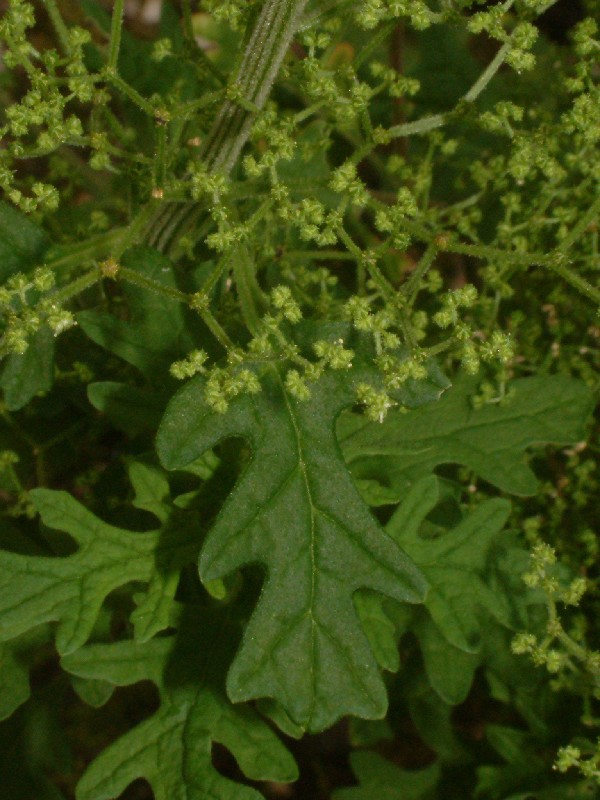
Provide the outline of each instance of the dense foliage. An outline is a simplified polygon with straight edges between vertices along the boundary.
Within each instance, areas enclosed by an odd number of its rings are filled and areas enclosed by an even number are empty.
[[[0,715],[0,786],[10,800],[135,800],[254,800],[279,797],[343,800],[511,800],[594,797],[600,788],[600,670],[597,428],[593,413],[600,387],[599,256],[600,177],[599,2],[570,3],[568,25],[557,0],[207,0],[199,2],[8,1],[0,21],[0,188],[0,389]]]

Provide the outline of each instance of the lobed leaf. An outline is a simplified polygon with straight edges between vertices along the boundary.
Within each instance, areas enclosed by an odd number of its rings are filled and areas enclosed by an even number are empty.
[[[504,404],[489,404],[479,409],[472,408],[471,398],[477,388],[474,380],[463,377],[436,402],[412,410],[407,415],[391,411],[381,425],[354,414],[343,414],[338,424],[339,441],[354,476],[361,479],[376,479],[386,476],[381,482],[391,487],[383,502],[399,502],[412,482],[430,473],[440,464],[454,463],[469,467],[482,478],[511,494],[526,496],[536,494],[537,481],[524,456],[529,448],[545,444],[564,445],[579,441],[585,437],[585,424],[595,401],[591,389],[582,382],[565,376],[539,376],[515,380],[507,387],[514,393]]]
[[[27,272],[40,263],[49,245],[49,239],[44,230],[26,215],[4,201],[0,201],[0,283],[4,281],[16,272]]]
[[[77,800],[106,800],[119,796],[130,783],[138,778],[145,778],[151,784],[156,800],[260,800],[261,796],[256,790],[225,778],[213,767],[211,756],[212,743],[217,742],[231,750],[245,776],[255,780],[293,781],[297,776],[297,768],[293,759],[274,733],[255,711],[245,706],[233,706],[226,697],[223,685],[225,672],[238,634],[228,609],[199,610],[188,607],[177,636],[158,638],[143,645],[130,641],[88,646],[62,659],[62,666],[72,674],[122,687],[141,680],[151,680],[159,687],[160,707],[155,713],[105,749],[88,768],[77,786]]]
[[[215,414],[203,401],[204,380],[198,377],[181,390],[170,403],[158,434],[157,447],[162,463],[169,469],[182,468],[222,439],[238,436],[248,440],[254,456],[221,511],[202,549],[199,571],[204,582],[221,578],[247,564],[260,564],[267,570],[263,590],[227,679],[227,690],[233,701],[272,696],[282,704],[294,722],[309,730],[322,730],[347,713],[369,718],[383,716],[386,706],[385,689],[369,644],[356,616],[351,597],[359,589],[375,590],[403,602],[420,602],[427,586],[418,570],[372,517],[352,482],[335,439],[334,424],[340,410],[354,402],[353,376],[330,372],[313,385],[311,399],[301,404],[288,395],[277,369],[272,366],[262,379],[261,393],[236,397],[226,415]]]
[[[42,623],[57,622],[56,645],[59,653],[64,654],[74,651],[87,641],[104,600],[111,591],[133,581],[148,582],[148,590],[134,614],[137,635],[143,641],[169,625],[169,612],[181,567],[196,557],[197,545],[190,536],[189,524],[183,524],[181,515],[173,525],[168,520],[157,530],[140,533],[128,531],[103,522],[65,492],[39,488],[31,491],[30,496],[44,523],[50,528],[68,533],[80,547],[75,553],[66,557],[49,557],[0,551],[0,641],[8,641]]]
[[[417,483],[387,525],[386,530],[406,551],[425,574],[430,587],[424,604],[436,625],[450,644],[467,652],[476,652],[480,644],[480,622],[478,615],[480,608],[484,608],[501,622],[509,624],[510,610],[503,596],[493,591],[485,581],[487,556],[493,541],[501,531],[509,515],[511,507],[509,502],[501,499],[484,501],[465,517],[459,525],[436,538],[424,538],[419,535],[417,523],[434,507],[438,497],[438,481],[434,475]],[[419,507],[415,514],[414,504]]]

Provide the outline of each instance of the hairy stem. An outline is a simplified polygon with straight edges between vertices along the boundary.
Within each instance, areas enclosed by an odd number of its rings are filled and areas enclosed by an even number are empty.
[[[109,48],[108,67],[111,72],[116,70],[117,66],[120,48],[123,19],[124,5],[124,0],[116,0],[113,10],[111,25],[110,43]]]
[[[218,172],[228,174],[232,169],[249,135],[252,123],[257,112],[264,106],[288,48],[300,24],[308,0],[265,0],[247,44],[233,86],[237,99],[226,99],[219,110],[201,151],[200,155],[209,173]],[[167,249],[176,233],[195,221],[198,204],[191,203],[184,206],[169,204],[163,206],[148,226],[147,239],[150,244],[161,250]]]

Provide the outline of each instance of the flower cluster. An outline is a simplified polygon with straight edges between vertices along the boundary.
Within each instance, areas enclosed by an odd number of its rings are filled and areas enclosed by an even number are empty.
[[[30,277],[20,273],[14,274],[0,289],[0,312],[4,319],[5,326],[0,343],[0,351],[4,355],[11,353],[22,354],[27,350],[31,337],[46,323],[56,337],[76,324],[72,313],[60,305],[52,295],[40,296],[54,288],[54,274],[49,268],[41,267],[35,269]]]

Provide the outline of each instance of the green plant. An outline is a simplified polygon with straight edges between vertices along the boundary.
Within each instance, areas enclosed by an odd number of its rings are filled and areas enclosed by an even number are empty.
[[[593,0],[563,46],[539,32],[556,0],[239,0],[163,3],[158,22],[116,0],[108,12],[101,0],[10,2],[2,18],[0,204],[1,420],[0,656],[3,781],[11,798],[300,798],[584,798],[598,788],[598,594],[595,424],[592,415],[600,383],[598,255],[600,101],[596,67],[600,41]]]

